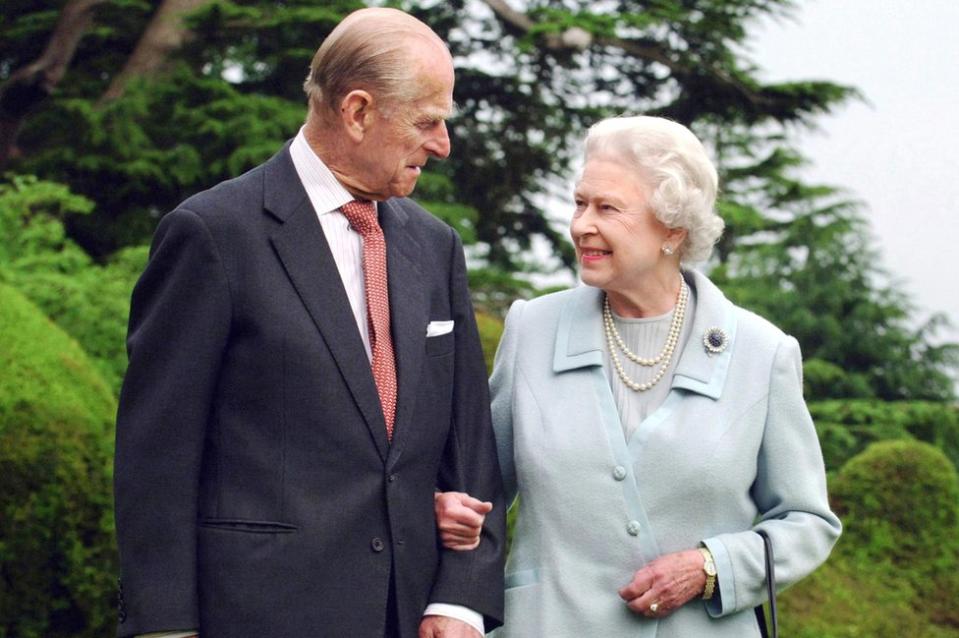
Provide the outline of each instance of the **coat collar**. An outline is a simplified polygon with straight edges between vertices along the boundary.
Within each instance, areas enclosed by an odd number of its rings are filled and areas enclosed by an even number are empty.
[[[721,395],[736,341],[736,308],[706,276],[694,270],[684,270],[683,275],[696,296],[695,314],[689,338],[676,365],[671,387],[686,389],[716,399]],[[603,365],[604,333],[602,318],[603,292],[598,288],[581,286],[571,292],[570,297],[561,310],[554,349],[553,370],[558,373],[582,367]],[[712,328],[723,329],[727,336],[727,347],[719,354],[709,354],[703,344],[703,337]]]
[[[305,202],[307,207],[312,210],[306,191],[295,169],[289,150],[292,140],[285,144],[283,148],[263,165],[263,175],[264,209],[275,217],[278,221],[285,222],[292,214],[300,209]]]

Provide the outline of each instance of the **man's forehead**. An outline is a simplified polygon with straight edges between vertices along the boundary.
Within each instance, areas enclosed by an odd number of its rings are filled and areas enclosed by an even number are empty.
[[[444,106],[431,106],[423,109],[423,115],[430,117],[432,119],[450,119],[456,114],[457,108],[455,103],[451,100]]]

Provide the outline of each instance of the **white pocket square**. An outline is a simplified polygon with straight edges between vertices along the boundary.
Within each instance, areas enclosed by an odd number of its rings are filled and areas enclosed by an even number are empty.
[[[445,321],[432,321],[428,323],[426,335],[428,338],[438,336],[452,332],[454,325],[454,320],[447,320]]]

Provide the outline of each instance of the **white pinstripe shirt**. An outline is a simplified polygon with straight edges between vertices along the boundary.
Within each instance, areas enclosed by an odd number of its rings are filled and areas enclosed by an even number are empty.
[[[368,357],[372,360],[365,292],[365,282],[362,264],[363,246],[361,235],[351,229],[347,219],[340,210],[341,206],[355,199],[337,180],[329,169],[310,147],[301,128],[290,147],[291,158],[298,175],[317,214],[342,280]]]

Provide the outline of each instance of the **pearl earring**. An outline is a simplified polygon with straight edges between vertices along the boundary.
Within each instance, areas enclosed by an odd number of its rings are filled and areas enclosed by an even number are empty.
[[[667,256],[671,256],[674,252],[674,249],[668,244],[664,244],[661,249],[663,254]]]

